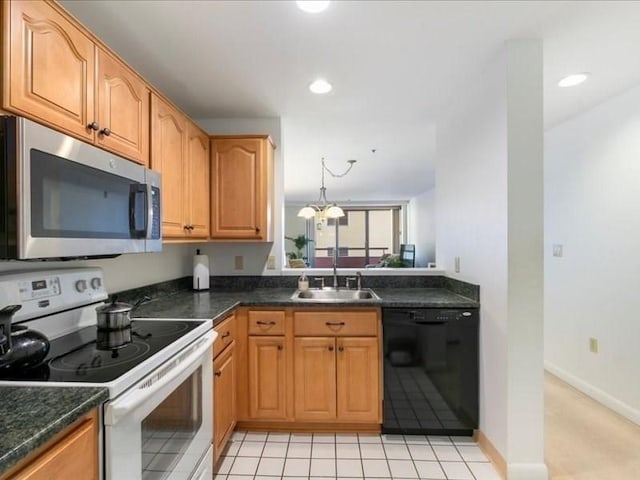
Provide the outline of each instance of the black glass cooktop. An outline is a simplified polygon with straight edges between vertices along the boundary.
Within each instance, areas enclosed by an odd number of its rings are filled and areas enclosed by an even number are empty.
[[[111,331],[99,331],[94,325],[51,341],[49,353],[42,364],[34,368],[17,370],[0,370],[0,380],[20,380],[25,381],[103,383],[114,380],[181,337],[201,325],[200,321],[164,321],[143,320],[132,321],[130,329]]]

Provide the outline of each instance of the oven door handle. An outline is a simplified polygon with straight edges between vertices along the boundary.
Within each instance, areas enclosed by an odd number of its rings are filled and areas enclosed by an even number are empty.
[[[210,351],[217,334],[215,331],[211,331],[202,337],[203,342],[184,359],[180,359],[178,364],[174,365],[171,370],[155,381],[148,387],[143,386],[150,380],[145,378],[129,392],[125,394],[108,405],[105,409],[104,421],[105,425],[115,425],[121,420],[149,399],[153,397],[163,388],[180,377],[186,372],[190,372],[189,375],[196,370],[197,366],[202,363],[202,357]],[[164,369],[160,367],[156,372]],[[155,379],[153,374],[150,379]],[[177,360],[170,360],[171,363]]]

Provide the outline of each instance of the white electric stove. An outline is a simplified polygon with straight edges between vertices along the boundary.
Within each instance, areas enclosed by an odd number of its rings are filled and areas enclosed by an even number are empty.
[[[130,479],[135,480],[197,480],[212,477],[212,469],[212,345],[216,335],[209,320],[155,319],[134,319],[126,332],[104,331],[97,328],[96,308],[104,304],[108,297],[100,268],[77,268],[60,270],[10,272],[0,275],[0,308],[10,305],[21,305],[11,322],[42,332],[50,341],[50,350],[44,361],[34,367],[17,369],[0,369],[0,385],[99,386],[108,388],[110,398],[102,410],[104,444],[103,477],[108,480]],[[110,338],[118,339],[110,346]]]

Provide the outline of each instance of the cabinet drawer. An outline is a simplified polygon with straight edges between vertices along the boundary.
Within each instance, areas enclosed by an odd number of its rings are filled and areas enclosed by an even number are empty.
[[[213,356],[214,358],[228,346],[235,339],[236,335],[235,315],[231,315],[213,328],[218,334],[213,346]]]
[[[284,335],[285,329],[285,311],[249,311],[249,326],[248,331],[249,335]]]
[[[378,317],[376,312],[372,311],[360,312],[325,311],[321,312],[294,312],[294,335],[299,336],[377,336],[378,332]]]

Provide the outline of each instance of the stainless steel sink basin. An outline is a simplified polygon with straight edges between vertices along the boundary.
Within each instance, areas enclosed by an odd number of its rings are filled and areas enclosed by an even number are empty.
[[[346,289],[322,288],[320,289],[296,290],[291,298],[295,300],[319,302],[355,302],[371,300],[377,300],[381,299],[370,289],[358,289],[360,290]]]

